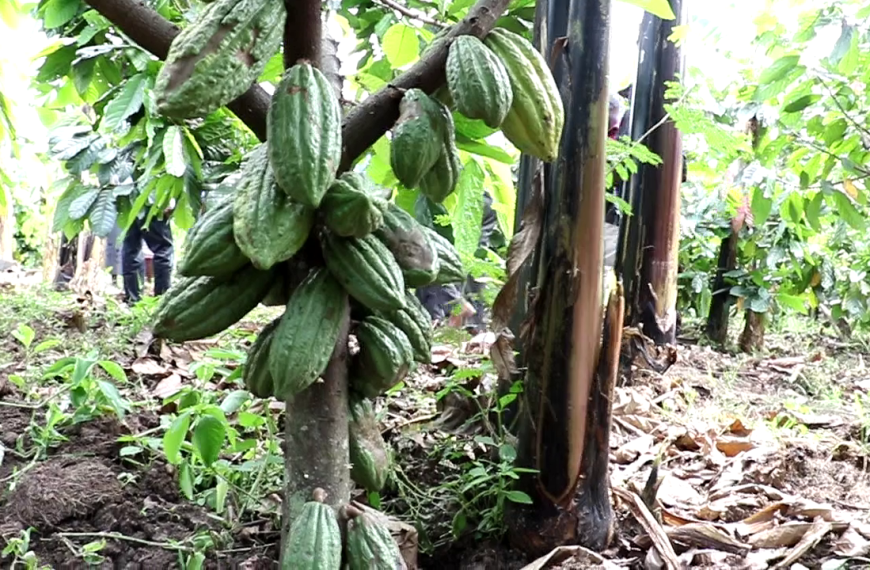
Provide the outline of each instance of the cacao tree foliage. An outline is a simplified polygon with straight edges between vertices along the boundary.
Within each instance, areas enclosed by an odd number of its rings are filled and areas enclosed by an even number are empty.
[[[681,263],[685,269],[682,299],[703,315],[710,304],[709,276],[716,259],[718,239],[739,228],[737,269],[727,275],[738,306],[758,313],[793,311],[804,313],[823,305],[836,320],[844,316],[855,324],[866,323],[870,283],[867,279],[866,229],[870,147],[870,123],[867,119],[868,99],[868,8],[865,3],[845,0],[811,4],[792,21],[776,17],[773,10],[761,14],[755,21],[757,36],[752,46],[767,56],[746,64],[725,88],[709,90],[722,109],[718,119],[744,140],[736,155],[709,148],[704,157],[714,166],[687,184]],[[748,125],[756,118],[760,137],[757,151],[752,150]]]

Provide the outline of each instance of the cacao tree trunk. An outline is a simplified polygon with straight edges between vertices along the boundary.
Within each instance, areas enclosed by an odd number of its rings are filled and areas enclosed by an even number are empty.
[[[352,488],[349,472],[348,415],[348,351],[347,346],[350,321],[350,308],[346,297],[342,313],[342,328],[329,364],[320,380],[285,403],[284,472],[284,499],[282,507],[281,568],[289,568],[284,552],[291,524],[305,502],[311,500],[314,489],[319,487],[327,491],[326,503],[336,507],[349,501]],[[285,0],[287,15],[284,43],[284,68],[292,67],[299,59],[307,59],[333,79],[337,76],[337,69],[321,66],[321,48],[323,44],[321,4],[318,0]],[[311,239],[306,246],[306,253],[315,260],[316,239]]]
[[[712,284],[712,298],[706,326],[706,336],[715,343],[723,344],[727,342],[729,323],[730,317],[729,312],[731,304],[730,284],[726,274],[736,268],[737,246],[738,234],[732,230],[730,234],[722,240],[719,253],[716,272]]]
[[[608,494],[609,437],[612,393],[621,338],[623,304],[619,287],[608,304],[604,339],[601,343],[605,149],[608,106],[606,77],[610,0],[571,0],[565,15],[557,12],[566,5],[558,0],[551,0],[547,14],[549,25],[562,26],[565,44],[551,63],[564,100],[566,120],[559,157],[545,177],[545,215],[537,253],[536,298],[529,311],[529,328],[524,357],[527,367],[519,433],[518,466],[537,470],[537,474],[523,475],[518,485],[534,500],[531,506],[510,505],[507,515],[512,543],[532,555],[540,555],[561,544],[580,543],[595,549],[603,549],[611,539],[613,516]]]
[[[764,345],[764,337],[767,313],[759,313],[747,308],[745,312],[745,323],[744,328],[738,340],[738,345],[741,351],[747,353],[753,353],[762,350]]]

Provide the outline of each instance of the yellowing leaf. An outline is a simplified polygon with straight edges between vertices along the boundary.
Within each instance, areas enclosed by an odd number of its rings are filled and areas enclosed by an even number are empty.
[[[382,48],[387,59],[392,66],[396,68],[400,68],[419,59],[419,42],[415,30],[407,25],[401,24],[395,24],[386,31],[382,40]]]
[[[846,179],[843,183],[846,193],[853,199],[858,200],[858,190],[854,183],[850,180]]]

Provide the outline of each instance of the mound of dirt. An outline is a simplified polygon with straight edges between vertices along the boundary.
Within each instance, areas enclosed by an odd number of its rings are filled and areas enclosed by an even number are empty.
[[[45,530],[53,529],[61,522],[70,518],[84,518],[90,516],[105,504],[118,501],[123,495],[123,490],[113,471],[102,460],[94,459],[72,460],[61,458],[52,458],[28,470],[22,477],[8,499],[4,510],[6,519],[15,517],[25,528],[32,526]]]

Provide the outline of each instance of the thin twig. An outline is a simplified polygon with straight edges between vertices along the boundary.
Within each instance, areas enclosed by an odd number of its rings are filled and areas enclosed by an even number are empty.
[[[837,99],[836,96],[826,82],[821,77],[817,77],[819,81],[828,92],[835,104],[849,122],[850,122],[864,134],[870,136],[870,132],[867,128],[860,124],[848,113]]]
[[[394,10],[419,21],[428,24],[442,28],[446,27],[446,24],[438,21],[424,14],[412,9],[410,9],[392,0],[375,0],[375,3]]]
[[[113,532],[60,532],[53,535],[62,538],[68,537],[71,538],[102,538],[126,541],[143,545],[161,548],[167,550],[190,552],[195,551],[192,547],[169,543],[152,541],[133,537]],[[48,537],[41,540],[50,541],[53,537]]]

